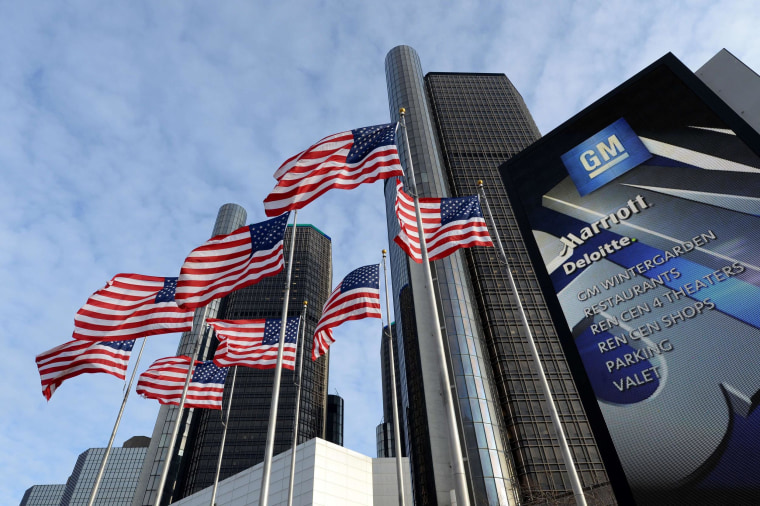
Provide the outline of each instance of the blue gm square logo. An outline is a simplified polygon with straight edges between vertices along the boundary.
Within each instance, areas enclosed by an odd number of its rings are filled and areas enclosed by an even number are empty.
[[[562,160],[577,188],[581,196],[587,195],[652,157],[651,153],[647,149],[625,120],[621,118],[612,124],[561,156]]]

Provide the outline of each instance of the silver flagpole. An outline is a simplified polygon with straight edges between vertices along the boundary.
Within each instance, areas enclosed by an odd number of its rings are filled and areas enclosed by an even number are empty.
[[[540,358],[517,287],[513,275],[485,194],[482,180],[478,181],[479,194],[485,206],[494,235],[495,234],[497,246],[506,270],[512,292],[515,298],[525,334],[527,336],[529,345],[546,401],[560,444],[567,472],[571,481],[575,500],[577,505],[582,506],[586,505],[581,483],[575,468],[574,460],[567,441]]]
[[[288,506],[292,506],[296,463],[296,450],[299,431],[300,398],[301,396],[301,384],[303,368],[303,363],[305,351],[305,340],[306,314],[308,302],[304,300],[304,306],[300,324],[300,329],[298,345],[301,352],[298,368],[298,375],[295,384],[297,385],[295,405],[295,416],[293,434],[293,440],[291,454],[291,461],[288,498]]]
[[[93,506],[104,472],[116,434],[118,430],[123,413],[136,373],[145,344],[147,338],[143,338],[139,353],[132,372],[129,383],[127,386],[119,412],[107,447],[100,467],[88,502],[88,506]]]
[[[392,406],[395,447],[399,506],[405,506],[404,494],[403,475],[400,436],[400,429],[397,399],[395,371],[395,358],[391,328],[389,297],[386,261],[387,250],[382,250],[385,287],[386,308],[388,335],[388,345],[390,364],[390,386],[392,394],[391,398]]]
[[[433,283],[426,244],[421,220],[419,204],[411,154],[405,121],[405,108],[400,108],[401,123],[404,131],[407,153],[407,174],[414,192],[414,201],[420,246],[427,290],[423,290],[428,294],[433,315],[430,326],[433,332],[441,372],[442,392],[449,433],[449,439],[452,463],[452,472],[455,484],[457,506],[469,506],[470,502],[458,429],[449,375],[440,323],[433,287]]]
[[[205,337],[205,332],[199,332],[194,353],[190,358],[190,362],[187,376],[185,382],[183,391],[177,413],[177,417],[169,444],[167,448],[167,453],[157,492],[155,506],[160,506],[170,466],[174,445],[178,435],[180,422],[182,417],[182,412],[185,403],[190,381],[195,367],[194,366],[201,349],[201,345]],[[208,304],[204,308],[203,316],[201,320],[201,325],[205,325],[208,309]]]
[[[275,434],[282,366],[284,345],[284,340],[286,331],[291,279],[291,275],[296,236],[297,220],[297,210],[294,211],[293,229],[286,278],[281,324],[281,329],[279,339],[278,354],[275,371],[272,400],[271,403],[264,462],[260,491],[259,506],[267,506],[268,502],[269,482],[271,471],[271,466]]]
[[[227,411],[225,416],[224,427],[220,448],[215,478],[210,502],[210,506],[214,506],[217,492],[220,473],[228,426],[235,385],[237,366],[233,366],[233,374],[229,397]]]

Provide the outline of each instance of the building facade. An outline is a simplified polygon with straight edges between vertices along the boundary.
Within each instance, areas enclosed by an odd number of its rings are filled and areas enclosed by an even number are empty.
[[[50,485],[34,485],[26,490],[24,495],[20,503],[20,506],[59,506],[66,486],[65,484],[52,484]]]
[[[141,471],[132,506],[155,506],[161,475],[169,450],[168,446],[179,412],[178,406],[161,405],[146,457]],[[206,360],[213,355],[212,347],[212,339],[206,329],[205,318],[217,318],[221,299],[214,299],[204,308],[198,308],[195,312],[192,330],[182,334],[176,355],[193,356],[197,346],[200,340],[199,360]],[[241,206],[229,203],[224,205],[219,209],[211,237],[229,233],[246,224],[247,212]],[[196,414],[204,410],[184,409],[180,423],[179,436],[172,453],[170,477],[177,477],[179,464],[187,443],[187,436],[193,426]],[[162,501],[165,505],[174,492],[176,479],[167,479]]]
[[[544,407],[544,400],[503,265],[492,247],[463,250],[431,264],[442,332],[448,346],[449,363],[472,504],[543,503],[550,497],[572,495],[551,418]],[[519,233],[498,172],[499,165],[541,137],[519,93],[504,74],[430,73],[423,77],[419,56],[411,47],[399,46],[390,51],[385,60],[391,118],[398,121],[400,107],[405,107],[410,148],[419,196],[456,197],[476,194],[481,179],[535,336],[584,488],[606,487],[607,475]],[[440,390],[437,368],[426,351],[429,331],[421,332],[427,319],[420,268],[393,244],[391,260],[398,343],[406,427],[416,504],[447,504],[446,490],[452,488],[447,468],[449,463],[447,441],[439,436],[435,408]],[[386,183],[386,206],[390,241],[399,231],[394,212],[395,182]],[[402,134],[398,145],[404,166],[409,167]]]
[[[299,443],[325,435],[329,354],[316,361],[310,360],[313,334],[323,306],[330,292],[332,275],[330,238],[311,225],[298,225],[296,231],[288,316],[301,316],[304,301],[309,301],[305,322],[305,355],[299,418]],[[223,479],[263,461],[271,400],[274,371],[238,367],[220,476]],[[223,428],[218,410],[184,409],[180,429],[161,503],[168,504],[213,484],[220,448]],[[284,290],[293,226],[288,226],[284,240],[285,266],[282,272],[209,303],[205,318],[238,319],[280,318],[282,311]],[[158,485],[167,452],[166,446],[171,434],[178,410],[176,406],[162,406],[153,433],[154,438],[145,460],[133,506],[155,505]],[[284,369],[282,375],[274,450],[275,455],[291,447],[294,422],[296,389],[294,372]],[[194,331],[184,333],[177,354],[192,354],[199,338],[201,342],[200,360],[213,358],[217,340],[205,331],[199,335],[195,329],[203,328],[204,308],[196,310]],[[236,204],[225,204],[219,212],[212,236],[228,233],[246,224],[246,211]],[[233,374],[228,374],[224,395],[225,407],[230,394]]]
[[[395,442],[393,438],[393,434],[392,424],[388,422],[382,422],[376,426],[376,454],[377,458],[388,458],[394,456],[395,453],[394,448]]]
[[[344,399],[338,395],[329,394],[327,402],[327,410],[325,434],[325,439],[330,442],[343,447],[344,435]]]
[[[416,504],[450,504],[453,488],[448,431],[441,395],[441,388],[451,387],[454,399],[458,399],[457,412],[471,503],[476,504],[514,504],[513,462],[505,444],[497,393],[491,374],[490,362],[483,336],[463,254],[459,251],[431,265],[442,334],[447,345],[450,377],[455,385],[442,385],[440,364],[435,353],[434,333],[431,326],[433,308],[428,305],[422,291],[425,287],[422,267],[408,259],[392,240],[399,229],[394,212],[395,182],[390,180],[385,187],[396,325],[399,342],[398,351],[406,421]],[[392,120],[399,120],[399,107],[405,107],[409,141],[417,183],[416,192],[421,196],[452,196],[445,175],[424,84],[419,58],[412,48],[400,45],[386,56],[386,75]],[[399,149],[404,167],[409,167],[404,137],[400,134]]]
[[[297,446],[293,494],[293,506],[325,505],[338,506],[371,505],[376,506],[395,506],[399,504],[398,486],[395,459],[372,458],[334,444],[319,438],[314,438]],[[263,464],[258,464],[219,482],[216,505],[259,505],[259,499]],[[273,505],[287,504],[290,476],[291,454],[290,449],[273,457],[268,502]],[[176,502],[177,506],[208,506],[213,492],[210,487]],[[412,505],[410,489],[409,464],[408,459],[403,459],[402,464],[405,498],[405,504]]]
[[[395,323],[391,323],[390,332],[388,326],[383,327],[380,350],[381,364],[381,383],[383,399],[383,420],[376,429],[377,457],[395,457],[395,434],[393,426],[393,389],[396,389],[397,404],[396,408],[399,415],[399,426],[403,427],[403,420],[402,416],[403,407],[401,394],[399,388],[400,368],[397,353],[393,354],[393,365],[391,361],[390,349],[397,349],[396,327]],[[407,457],[405,432],[400,429],[400,444],[402,457]],[[395,382],[391,380],[391,367],[394,367]]]
[[[95,500],[94,505],[127,506],[131,503],[138,481],[139,474],[148,449],[149,438],[141,436],[136,436],[126,441],[122,447],[112,447]],[[107,448],[90,448],[79,455],[72,472],[66,483],[59,485],[35,485],[27,490],[21,502],[21,506],[81,506],[87,505]]]
[[[315,361],[311,360],[314,331],[331,288],[331,239],[311,225],[297,225],[288,316],[296,317],[302,314],[304,301],[308,301],[305,326],[304,354],[298,437],[299,444],[316,437],[325,438],[328,400],[328,376],[329,354]],[[223,479],[263,462],[274,378],[274,369],[261,370],[243,367],[238,367],[220,476]],[[219,412],[201,409],[196,423],[188,434],[188,442],[178,475],[174,499],[188,496],[213,484],[216,471],[223,429]],[[281,317],[284,287],[292,230],[290,225],[285,234],[285,267],[280,274],[262,280],[258,283],[232,293],[222,301],[218,317],[231,320]],[[280,391],[274,447],[274,455],[291,448],[295,418],[296,371],[283,370]],[[229,398],[232,378],[229,374],[225,392],[225,399]]]

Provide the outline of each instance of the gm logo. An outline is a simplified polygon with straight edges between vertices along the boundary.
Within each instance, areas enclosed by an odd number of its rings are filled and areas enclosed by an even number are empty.
[[[561,158],[581,196],[588,194],[649,159],[652,156],[625,120],[621,118],[563,155]]]

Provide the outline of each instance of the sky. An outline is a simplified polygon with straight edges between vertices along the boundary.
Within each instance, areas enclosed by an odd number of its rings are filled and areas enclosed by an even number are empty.
[[[505,73],[521,93],[543,135],[669,51],[694,71],[724,47],[756,71],[760,71],[760,11],[754,1],[667,1],[515,0],[507,2],[362,1],[91,1],[51,2],[0,2],[0,332],[6,350],[0,396],[0,497],[14,505],[31,485],[65,483],[80,453],[90,448],[106,446],[122,400],[125,383],[109,375],[83,375],[65,382],[48,403],[42,395],[34,356],[71,339],[74,313],[117,272],[176,277],[186,254],[209,238],[219,206],[232,201],[247,208],[249,224],[265,220],[262,201],[275,184],[272,175],[284,160],[329,134],[390,121],[383,64],[387,51],[400,44],[412,45],[420,55],[423,71]],[[331,349],[330,390],[345,399],[345,447],[375,457],[375,427],[382,419],[380,380],[380,321],[366,320],[339,326]],[[333,286],[355,267],[380,261],[387,240],[381,182],[348,191],[334,190],[299,212],[299,223],[311,223],[333,238]],[[133,435],[151,436],[159,405],[132,392],[115,443],[117,447]],[[175,354],[180,335],[149,337],[138,373],[158,358]]]

